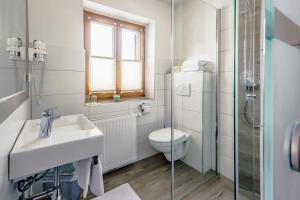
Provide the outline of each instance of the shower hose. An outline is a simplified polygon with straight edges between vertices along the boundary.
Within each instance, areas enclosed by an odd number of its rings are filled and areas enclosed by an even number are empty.
[[[250,105],[249,101],[250,101],[249,99],[245,99],[243,107],[242,117],[244,122],[245,122],[245,124],[253,128],[258,129],[260,128],[260,124],[255,124],[255,122],[254,118],[251,113],[252,112],[247,112],[247,108],[250,109]]]

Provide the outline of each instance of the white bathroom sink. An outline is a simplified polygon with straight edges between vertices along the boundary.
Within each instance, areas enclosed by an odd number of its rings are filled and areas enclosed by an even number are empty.
[[[9,157],[9,176],[10,180],[18,179],[18,178],[30,175],[51,168],[101,154],[103,153],[103,139],[104,135],[83,115],[72,115],[68,116],[64,116],[54,121],[51,133],[48,138],[39,138],[40,119],[27,121],[12,150]]]

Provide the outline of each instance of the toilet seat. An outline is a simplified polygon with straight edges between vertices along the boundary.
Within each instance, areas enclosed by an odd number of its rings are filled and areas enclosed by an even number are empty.
[[[153,142],[163,144],[170,144],[171,142],[171,128],[163,128],[165,129],[160,129],[153,132],[149,134],[149,139]],[[180,130],[174,129],[174,144],[176,144],[180,143],[186,139],[186,134]]]
[[[165,129],[160,129],[153,132],[149,134],[148,139],[149,137],[149,141],[153,148],[160,152],[162,152],[165,156],[168,161],[174,160],[175,161],[184,158],[184,157],[187,153],[189,148],[191,139],[191,135],[182,131],[175,129],[174,130],[174,139],[173,143],[171,143],[171,128],[163,128]],[[172,146],[171,144],[173,144],[173,152],[172,150]]]

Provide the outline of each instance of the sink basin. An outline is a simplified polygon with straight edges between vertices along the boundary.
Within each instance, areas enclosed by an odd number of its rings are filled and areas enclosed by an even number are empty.
[[[69,116],[64,116],[54,121],[50,137],[46,138],[39,138],[40,120],[30,120],[26,122],[9,156],[9,176],[10,180],[14,180],[26,176],[51,168],[94,156],[103,154],[103,139],[104,135],[83,115],[71,115]]]

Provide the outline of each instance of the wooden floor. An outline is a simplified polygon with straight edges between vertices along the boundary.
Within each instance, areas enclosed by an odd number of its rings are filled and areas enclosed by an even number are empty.
[[[224,178],[219,176],[217,176],[210,178],[207,182],[203,184],[189,195],[184,198],[184,200],[234,200],[234,193],[233,184]]]
[[[129,183],[142,200],[169,200],[170,198],[171,179],[170,172],[170,163],[166,160],[162,154],[159,154],[138,162],[129,166],[117,170],[104,175],[105,192],[106,192],[125,183]],[[186,200],[233,200],[233,191],[222,177],[216,176],[212,171],[204,175],[178,160],[175,164],[175,193],[176,199],[180,199],[184,196]],[[90,193],[87,199],[92,199],[94,196]],[[191,195],[185,196],[190,193]]]

